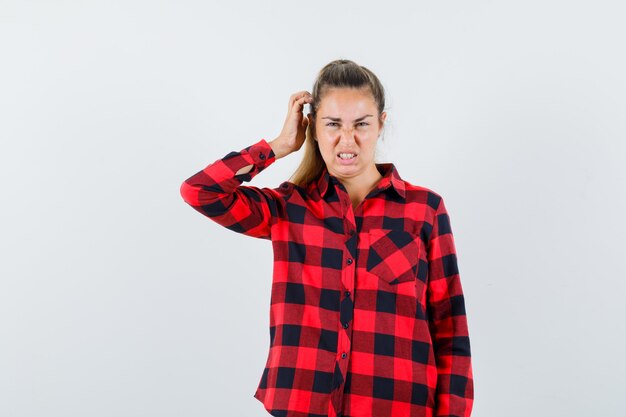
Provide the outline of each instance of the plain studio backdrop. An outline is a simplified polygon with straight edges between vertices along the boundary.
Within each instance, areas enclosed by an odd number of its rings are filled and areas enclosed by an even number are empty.
[[[105,1],[0,1],[0,179],[2,189],[0,287],[0,415],[4,417],[49,416],[267,416],[262,404],[253,397],[269,348],[269,308],[272,271],[272,243],[231,232],[191,209],[178,193],[181,182],[210,163],[263,138],[270,141],[280,133],[291,93],[311,89],[318,70],[332,59],[350,58],[376,72],[386,89],[388,120],[379,160],[395,162],[403,179],[441,193],[450,213],[466,302],[474,369],[476,417],[579,416],[623,417],[626,380],[624,353],[626,326],[624,255],[626,162],[626,59],[623,51],[625,7],[618,1],[536,1],[308,2]],[[302,149],[261,172],[248,185],[276,187],[293,173],[303,154]]]

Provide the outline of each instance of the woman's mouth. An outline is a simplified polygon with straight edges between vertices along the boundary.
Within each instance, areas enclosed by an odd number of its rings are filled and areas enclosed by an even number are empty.
[[[336,156],[337,158],[341,164],[347,165],[351,164],[356,160],[357,154],[351,153],[340,153]]]

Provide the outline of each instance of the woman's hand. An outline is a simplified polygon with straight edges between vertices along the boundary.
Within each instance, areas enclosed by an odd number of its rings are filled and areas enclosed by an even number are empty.
[[[306,130],[308,126],[309,119],[303,115],[303,110],[304,104],[313,102],[312,94],[304,90],[299,92],[292,94],[289,100],[288,111],[282,130],[278,137],[270,142],[277,159],[285,156],[300,149],[306,137]]]

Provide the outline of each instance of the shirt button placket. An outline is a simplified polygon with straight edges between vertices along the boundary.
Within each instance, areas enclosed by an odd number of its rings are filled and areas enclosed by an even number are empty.
[[[349,353],[351,348],[351,340],[352,328],[349,323],[353,320],[354,308],[350,289],[353,289],[355,284],[356,267],[355,260],[357,243],[355,238],[356,232],[351,221],[347,221],[345,225],[346,234],[345,239],[346,250],[345,267],[343,273],[343,278],[344,296],[341,301],[339,322],[341,329],[339,338],[341,342],[338,346],[338,351],[336,368],[341,374],[334,373],[333,377],[338,379],[333,381],[333,387],[337,390],[333,394],[333,409],[341,411],[342,397],[347,374]],[[346,197],[343,202],[347,205],[351,204],[347,196],[342,194],[342,198]],[[341,191],[345,191],[341,186]],[[346,211],[350,212],[349,207]]]
[[[342,338],[346,338],[347,343],[340,346],[339,356],[338,357],[340,361],[339,366],[343,375],[341,378],[343,379],[342,384],[345,384],[345,379],[347,371],[347,363],[346,359],[349,357],[349,353],[351,342],[351,333],[350,322],[353,317],[353,303],[350,297],[351,293],[348,289],[354,286],[355,266],[354,258],[350,256],[345,261],[347,266],[344,277],[348,278],[345,283],[344,296],[341,303],[340,310],[340,324],[344,330],[341,333]],[[338,387],[339,392],[334,395],[341,396],[344,388]],[[352,238],[348,238],[346,242],[349,250]],[[348,230],[348,234],[352,236],[356,233],[352,230]],[[341,399],[339,399],[339,403],[342,403]],[[350,250],[347,253],[352,254]]]

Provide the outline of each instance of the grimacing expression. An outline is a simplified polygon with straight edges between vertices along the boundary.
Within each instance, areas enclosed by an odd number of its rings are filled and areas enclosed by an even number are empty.
[[[341,88],[334,88],[326,91],[317,110],[314,131],[323,158],[330,173],[338,177],[354,177],[375,169],[374,157],[377,141],[383,126],[379,121],[377,105],[369,89]],[[339,153],[352,153],[353,157],[347,159],[340,157]],[[383,112],[380,118],[384,121],[387,113]]]

